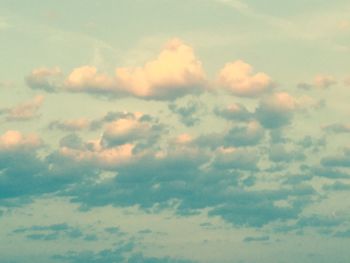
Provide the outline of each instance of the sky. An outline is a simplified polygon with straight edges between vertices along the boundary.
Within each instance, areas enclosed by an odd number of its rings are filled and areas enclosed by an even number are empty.
[[[1,0],[0,8],[0,263],[254,263],[307,263],[348,263],[350,239],[350,127],[348,102],[350,98],[350,2],[343,0],[295,0],[291,1],[269,0],[131,0],[23,1]]]

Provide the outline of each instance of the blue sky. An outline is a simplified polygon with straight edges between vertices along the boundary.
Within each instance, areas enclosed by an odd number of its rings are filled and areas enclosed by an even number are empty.
[[[349,61],[350,45],[350,5],[348,1],[206,0],[173,1],[169,0],[95,1],[2,1],[0,5],[0,210],[0,248],[1,262],[32,263],[36,262],[99,263],[125,262],[132,263],[185,263],[318,262],[348,262],[350,239],[350,149],[348,143],[350,128],[348,103],[350,83]]]

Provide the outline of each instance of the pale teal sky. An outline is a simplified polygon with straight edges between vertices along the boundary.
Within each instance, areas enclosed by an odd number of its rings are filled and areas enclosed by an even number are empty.
[[[350,153],[348,139],[350,132],[349,109],[350,89],[350,2],[345,0],[327,1],[321,0],[295,1],[259,0],[135,0],[19,1],[1,0],[0,6],[0,170],[0,261],[7,263],[61,262],[74,263],[184,263],[250,263],[254,262],[347,263],[349,258],[350,232]]]

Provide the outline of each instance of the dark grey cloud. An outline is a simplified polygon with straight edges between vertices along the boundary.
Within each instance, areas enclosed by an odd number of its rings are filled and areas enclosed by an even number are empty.
[[[235,166],[227,163],[228,167],[213,165],[209,171],[205,171],[200,168],[209,158],[202,153],[196,156],[192,153],[180,152],[160,159],[149,158],[132,164],[119,167],[117,176],[111,180],[94,184],[90,183],[78,185],[66,194],[72,197],[72,201],[80,203],[86,209],[104,205],[127,206],[138,206],[142,209],[149,210],[171,207],[179,214],[184,215],[196,213],[205,208],[209,208],[211,216],[218,216],[233,224],[260,227],[272,221],[296,218],[315,193],[311,187],[307,188],[296,186],[291,189],[270,190],[262,191],[245,189],[240,183],[243,179],[239,169],[248,169],[252,170],[253,162],[239,164],[238,160]],[[274,202],[289,199],[292,195],[294,200],[289,207],[276,207]]]
[[[270,239],[270,237],[265,235],[266,236],[249,236],[244,238],[243,241],[246,242],[262,242],[269,241]]]
[[[203,106],[202,104],[197,101],[188,101],[186,105],[182,106],[181,106],[176,103],[169,103],[168,107],[170,111],[178,116],[180,121],[186,126],[190,127],[200,122],[200,118],[198,116],[198,112]]]
[[[115,263],[119,262],[132,263],[194,263],[195,261],[165,257],[148,257],[139,252],[135,252],[135,247],[134,243],[131,242],[127,243],[121,244],[116,248],[110,249],[106,249],[101,251],[95,252],[92,251],[74,252],[73,251],[69,252],[65,255],[56,255],[52,258],[60,262],[77,263]]]
[[[32,240],[38,240],[49,241],[56,240],[62,238],[68,238],[72,239],[81,238],[84,236],[83,232],[77,227],[73,227],[65,223],[44,226],[46,225],[35,225],[30,227],[18,228],[13,231],[13,234],[25,234],[26,238]],[[86,238],[89,235],[85,235]]]
[[[62,87],[63,83],[63,75],[60,69],[58,68],[40,68],[32,71],[25,79],[26,84],[32,89],[37,90],[43,90],[47,92],[55,92],[60,88]]]
[[[342,231],[339,231],[333,234],[335,235],[332,236],[339,238],[346,238],[346,239],[350,238],[350,229]]]
[[[306,157],[302,149],[291,150],[287,150],[283,144],[275,144],[270,146],[269,153],[268,151],[270,161],[275,162],[285,162],[302,161],[306,159]]]
[[[260,100],[259,104],[254,113],[256,119],[260,122],[263,127],[270,129],[275,129],[283,127],[291,123],[293,117],[298,105],[296,101],[292,96],[285,92],[279,92],[266,97],[264,97]]]
[[[291,111],[281,111],[277,109],[272,108],[267,104],[262,103],[257,109],[255,113],[255,116],[264,127],[270,129],[274,129],[282,127],[288,125],[291,121],[293,116],[293,112]]]
[[[261,142],[264,137],[265,133],[264,129],[256,122],[251,122],[244,126],[236,126],[232,128],[224,135],[223,140],[223,144],[226,146],[251,146],[256,145]]]
[[[86,176],[96,175],[96,170],[94,167],[81,165],[55,152],[43,157],[38,153],[42,146],[41,144],[33,145],[22,144],[18,143],[18,146],[14,146],[0,149],[0,168],[1,172],[0,181],[0,205],[6,206],[24,204],[30,202],[32,197],[38,197],[45,194],[52,194],[63,190],[69,185],[77,182]]]
[[[297,87],[298,89],[307,90],[311,90],[313,87],[313,85],[309,83],[303,82],[299,83],[298,82]]]
[[[101,145],[108,148],[129,143],[133,143],[137,142],[138,146],[142,148],[149,147],[154,144],[158,142],[159,138],[166,133],[165,126],[158,123],[153,123],[140,120],[134,120],[120,119],[119,121],[113,122],[107,125],[103,133],[101,140]]]
[[[247,109],[244,105],[240,104],[231,104],[225,108],[221,108],[217,107],[214,109],[214,113],[218,116],[231,121],[248,121],[253,119],[254,118],[254,114]]]
[[[258,154],[255,150],[239,149],[235,149],[231,152],[224,152],[220,151],[215,155],[213,163],[213,167],[218,170],[227,170],[231,169],[244,170],[257,171],[258,169],[257,164],[259,160],[259,158]]]
[[[323,189],[327,191],[350,191],[350,184],[343,183],[339,181],[335,181],[335,182],[331,184],[327,184],[323,186]]]
[[[214,149],[222,146],[229,147],[233,146],[234,147],[255,146],[259,144],[263,140],[265,136],[265,131],[258,123],[253,121],[242,125],[236,125],[232,127],[226,131],[222,133],[218,133],[204,134],[199,136],[192,142],[200,147],[208,147]]]
[[[345,149],[342,154],[335,155],[322,158],[321,160],[321,164],[324,166],[329,167],[350,167],[350,151],[349,149]]]

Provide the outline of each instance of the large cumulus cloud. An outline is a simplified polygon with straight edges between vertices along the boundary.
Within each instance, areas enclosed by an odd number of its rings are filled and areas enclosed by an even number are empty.
[[[60,84],[56,81],[57,76],[61,75],[61,70],[57,68],[50,69],[44,68],[33,70],[30,75],[26,78],[27,84],[34,89],[40,89],[48,91],[63,90],[74,92],[84,92],[109,95],[114,96],[133,96],[145,99],[168,100],[186,95],[190,93],[197,93],[204,90],[207,86],[205,73],[202,67],[202,63],[197,59],[192,48],[178,39],[171,39],[163,48],[158,57],[145,63],[145,65],[140,67],[124,67],[116,68],[114,76],[99,72],[97,68],[93,66],[87,65],[75,68]]]

